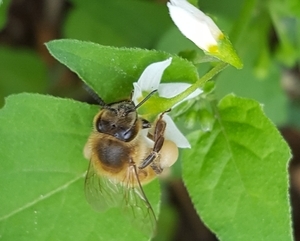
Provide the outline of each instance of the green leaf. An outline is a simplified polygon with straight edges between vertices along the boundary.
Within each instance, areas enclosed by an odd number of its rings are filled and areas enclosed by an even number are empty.
[[[236,240],[240,241],[259,240],[267,241],[282,240],[292,240],[289,202],[288,193],[288,177],[287,166],[291,155],[288,147],[276,128],[263,113],[260,105],[256,101],[229,95],[222,99],[218,106],[216,118],[212,132],[203,132],[199,131],[192,133],[189,138],[193,149],[184,151],[183,160],[183,175],[185,183],[196,209],[208,227],[222,240]]]
[[[173,57],[172,64],[165,70],[163,77],[163,81],[168,82],[185,82],[194,83],[198,78],[197,70],[193,64],[177,56],[162,52],[151,50],[123,48],[118,48],[103,46],[89,42],[85,42],[76,40],[57,40],[47,43],[47,47],[52,55],[59,61],[64,64],[77,74],[82,80],[95,90],[96,93],[108,103],[114,101],[128,98],[133,88],[132,82],[137,81],[144,69],[151,63],[165,60],[170,57]]]
[[[218,78],[216,86],[216,94],[220,99],[226,95],[232,93],[238,96],[254,99],[263,104],[266,115],[277,125],[283,125],[287,120],[287,108],[288,100],[286,94],[282,88],[282,84],[280,80],[282,75],[281,68],[278,68],[278,63],[271,59],[272,53],[270,53],[269,39],[270,25],[269,13],[265,11],[261,11],[252,21],[258,22],[261,24],[250,24],[245,33],[241,38],[239,52],[244,63],[244,67],[242,71],[237,71],[232,68],[227,68]]]
[[[216,94],[220,99],[226,95],[232,93],[242,97],[251,98],[256,100],[264,105],[264,110],[266,114],[276,125],[280,125],[287,122],[287,109],[288,101],[287,97],[282,88],[279,80],[280,72],[278,68],[273,62],[270,68],[266,70],[269,72],[267,78],[261,79],[255,76],[250,64],[245,64],[243,71],[236,71],[232,68],[229,68],[224,71],[218,80],[216,86]]]
[[[88,161],[83,158],[83,148],[91,130],[93,117],[99,110],[98,106],[94,106],[67,99],[63,99],[35,94],[20,94],[11,96],[6,99],[6,104],[0,112],[0,179],[1,187],[0,204],[0,233],[3,240],[107,240],[134,240],[146,240],[150,239],[131,226],[127,219],[118,208],[111,209],[104,213],[95,212],[86,202],[84,194],[84,176],[88,166]],[[146,194],[157,214],[159,199],[159,193],[158,182],[154,181],[145,187]]]

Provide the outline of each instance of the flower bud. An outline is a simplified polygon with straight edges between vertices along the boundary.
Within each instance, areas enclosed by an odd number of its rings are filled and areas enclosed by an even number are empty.
[[[185,0],[170,0],[167,4],[171,18],[180,31],[185,36],[193,42],[206,53],[215,57],[238,68],[242,68],[242,64],[233,47],[229,40],[221,31],[211,18]]]

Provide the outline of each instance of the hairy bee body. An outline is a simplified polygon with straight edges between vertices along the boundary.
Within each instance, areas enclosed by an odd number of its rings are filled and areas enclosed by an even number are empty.
[[[142,133],[142,131],[139,131],[133,139],[127,142],[118,139],[108,134],[98,132],[97,130],[93,130],[85,147],[85,157],[91,161],[98,174],[113,179],[117,182],[125,183],[128,182],[128,171],[134,163],[137,167],[144,160],[151,150],[151,144],[153,145]],[[149,166],[144,169],[137,169],[138,178],[141,184],[145,184],[152,180],[156,175],[152,168]],[[140,130],[141,124],[139,119],[136,124]],[[101,116],[101,112],[95,117],[94,122]],[[133,184],[138,185],[136,179]]]
[[[155,213],[143,189],[143,185],[153,180],[164,168],[169,166],[176,161],[178,154],[178,147],[171,141],[164,139],[164,134],[166,123],[162,118],[164,113],[163,112],[153,124],[139,117],[136,109],[149,98],[155,92],[152,92],[136,106],[131,100],[126,100],[109,104],[105,104],[99,97],[98,99],[102,108],[94,118],[93,123],[93,129],[84,148],[84,155],[90,162],[85,181],[85,192],[87,200],[93,208],[99,211],[104,211],[109,208],[119,206],[125,210],[133,223],[144,232],[151,233],[155,232],[156,222]]]

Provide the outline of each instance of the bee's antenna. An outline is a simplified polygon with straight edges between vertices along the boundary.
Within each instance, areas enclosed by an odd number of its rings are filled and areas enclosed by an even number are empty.
[[[157,92],[157,88],[156,90],[154,90],[147,95],[140,103],[137,103],[139,104],[135,106],[135,109],[137,109],[149,99],[153,94]]]
[[[95,90],[93,90],[87,85],[83,85],[83,87],[92,97],[95,101],[97,101],[100,106],[105,107],[108,105],[93,91]]]

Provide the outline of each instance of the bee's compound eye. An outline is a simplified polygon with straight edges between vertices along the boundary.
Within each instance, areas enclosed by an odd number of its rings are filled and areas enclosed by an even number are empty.
[[[161,168],[165,169],[164,168],[172,166],[176,161],[178,158],[178,148],[176,144],[172,141],[168,140],[165,140],[161,150],[160,151],[160,155],[161,157],[160,162]]]
[[[102,132],[106,132],[104,131],[108,128],[106,127],[109,126],[109,122],[107,121],[105,121],[99,118],[96,123],[96,127],[97,131]]]
[[[117,127],[118,126],[114,123],[103,119],[99,119],[96,123],[96,127],[97,131],[101,132],[102,133],[106,133],[110,131],[115,130]]]

